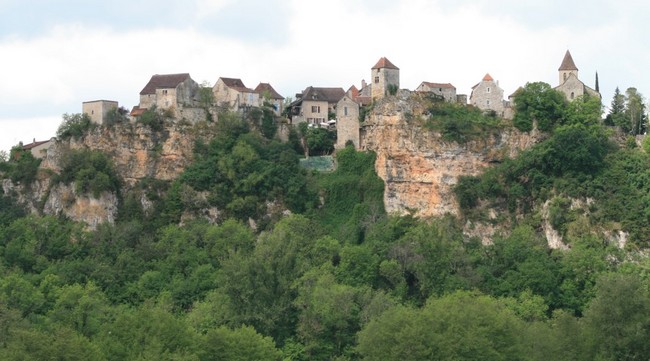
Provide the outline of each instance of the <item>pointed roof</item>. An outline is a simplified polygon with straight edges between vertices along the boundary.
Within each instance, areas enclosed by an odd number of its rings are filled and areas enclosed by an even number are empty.
[[[43,141],[37,141],[34,139],[32,143],[24,145],[22,146],[23,150],[29,150],[36,147],[49,142],[51,141],[51,139]]]
[[[156,89],[171,89],[176,88],[179,84],[183,82],[190,77],[189,73],[180,73],[178,74],[156,74],[152,76],[150,80],[140,93],[140,95],[152,94],[156,94]]]
[[[279,94],[269,83],[262,83],[260,82],[258,86],[253,90],[260,95],[264,95],[264,93],[268,93],[271,99],[284,99],[284,97]]]
[[[379,61],[370,69],[379,69],[383,68],[394,69],[399,70],[399,68],[397,67],[389,61],[386,57],[383,57],[379,59]]]
[[[485,73],[487,74],[483,77],[482,81],[494,81],[494,80],[489,73]]]
[[[558,70],[560,71],[567,70],[578,70],[578,69],[575,64],[569,51],[570,50],[567,50],[564,57],[562,62]]]
[[[353,85],[347,90],[346,94],[350,95],[353,98],[351,99],[356,99],[359,95],[359,91],[357,87],[354,85]]]

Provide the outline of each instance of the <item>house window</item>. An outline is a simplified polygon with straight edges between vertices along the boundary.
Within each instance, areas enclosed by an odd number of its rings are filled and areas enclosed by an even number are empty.
[[[163,96],[164,95],[167,95],[168,93],[168,92],[166,89],[162,91]]]
[[[348,114],[348,108],[347,107],[348,106],[344,107],[344,115],[347,116]]]
[[[442,92],[442,88],[439,88],[439,91]]]
[[[94,115],[94,110],[91,110],[91,115]]]
[[[575,95],[574,92],[571,92],[570,97],[570,99],[574,99]]]
[[[377,75],[374,79],[375,84],[376,83],[379,83],[379,78]]]
[[[488,107],[490,104],[490,100],[487,100],[486,103]]]
[[[320,106],[312,106],[311,108],[311,112],[314,113],[320,113]]]
[[[563,73],[563,80],[566,81],[567,75],[566,73]]]
[[[487,87],[487,93],[490,93],[491,92],[491,88],[489,87]]]

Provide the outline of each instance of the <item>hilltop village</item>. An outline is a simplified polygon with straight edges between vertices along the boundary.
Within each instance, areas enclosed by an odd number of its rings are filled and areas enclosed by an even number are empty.
[[[193,123],[208,118],[217,119],[218,113],[225,110],[242,113],[264,105],[270,106],[277,117],[285,117],[286,123],[295,126],[301,123],[306,123],[313,127],[326,127],[337,130],[337,140],[335,148],[340,149],[351,141],[357,149],[365,149],[360,120],[361,109],[386,96],[400,94],[407,95],[413,91],[400,88],[400,69],[387,58],[381,57],[370,70],[370,83],[362,80],[360,89],[353,85],[346,90],[339,87],[324,87],[308,86],[291,101],[278,93],[270,83],[259,83],[254,89],[248,87],[238,78],[220,77],[211,89],[203,87],[190,77],[189,73],[154,75],[139,93],[139,103],[127,114],[130,120],[134,121],[150,108],[165,112],[173,118],[185,120]],[[441,101],[470,105],[505,119],[512,119],[513,113],[512,103],[517,91],[505,98],[503,90],[495,79],[488,73],[473,87],[470,95],[458,94],[455,86],[450,83],[423,81],[413,92],[429,94]],[[578,78],[578,69],[568,49],[558,69],[559,81],[555,89],[563,93],[569,101],[584,94],[601,97],[596,77],[595,89],[588,86]],[[82,113],[87,114],[93,123],[106,124],[108,114],[119,107],[119,102],[111,100],[95,100],[82,102]],[[23,149],[30,150],[35,157],[43,158],[52,140],[38,141],[23,145]]]

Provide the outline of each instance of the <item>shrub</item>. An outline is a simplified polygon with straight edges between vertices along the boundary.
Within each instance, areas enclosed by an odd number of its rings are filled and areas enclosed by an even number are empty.
[[[83,136],[87,131],[95,126],[88,115],[79,113],[73,114],[67,114],[67,113],[63,115],[63,122],[59,127],[57,131],[57,137],[60,139],[68,139],[73,138],[77,139]]]

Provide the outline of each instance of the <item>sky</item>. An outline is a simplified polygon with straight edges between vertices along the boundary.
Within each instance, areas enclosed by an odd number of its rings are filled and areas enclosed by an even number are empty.
[[[650,94],[650,49],[648,45],[650,2],[638,0],[622,2],[611,0],[330,0],[326,1],[306,0],[111,0],[0,0],[0,150],[8,150],[15,144],[48,139],[54,136],[64,113],[80,113],[82,102],[101,99],[112,100],[129,109],[138,103],[139,93],[153,74],[189,73],[196,82],[214,84],[219,77],[241,78],[246,86],[253,88],[260,82],[269,82],[283,96],[292,97],[308,86],[337,87],[347,88],[370,79],[370,68],[383,56],[400,68],[400,88],[414,89],[423,81],[454,84],[459,94],[470,94],[471,88],[488,73],[499,82],[506,96],[528,82],[541,81],[558,86],[558,68],[568,48],[579,70],[579,78],[593,88],[597,71],[604,105],[609,105],[615,88],[636,87],[641,94]]]

